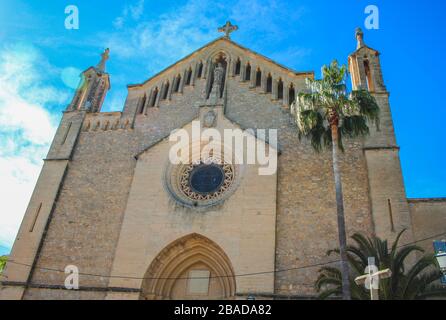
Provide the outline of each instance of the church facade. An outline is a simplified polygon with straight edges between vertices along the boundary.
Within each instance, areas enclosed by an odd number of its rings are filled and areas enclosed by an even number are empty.
[[[249,294],[261,298],[307,298],[315,296],[314,284],[319,266],[334,260],[325,253],[338,246],[335,193],[330,150],[316,154],[308,141],[298,139],[293,104],[298,93],[306,90],[305,79],[314,77],[314,72],[296,72],[230,40],[231,24],[222,28],[227,34],[206,45],[140,84],[129,85],[127,98],[122,112],[99,112],[111,83],[105,65],[109,52],[105,51],[99,64],[84,71],[83,80],[63,115],[27,209],[2,280],[0,299],[245,299]],[[407,199],[405,192],[389,103],[389,94],[384,83],[378,52],[364,44],[362,32],[357,31],[357,49],[347,58],[353,88],[366,88],[374,95],[381,109],[381,131],[372,130],[367,138],[345,140],[341,163],[347,231],[349,236],[359,231],[391,240],[403,229],[407,229],[401,241],[407,243],[446,231],[445,199]],[[263,163],[244,164],[220,159],[207,163],[175,164],[168,159],[172,146],[171,135],[177,128],[192,134],[195,122],[201,132],[210,127],[220,132],[253,129],[252,142],[264,146],[268,154],[277,154],[277,171],[267,175],[258,174]],[[66,266],[75,266],[79,273],[79,289],[69,290],[65,286]],[[277,129],[277,144],[258,134],[257,129]],[[429,240],[419,243],[431,252]],[[200,138],[191,142],[201,148],[203,143]],[[225,148],[229,142],[224,140],[220,148]]]

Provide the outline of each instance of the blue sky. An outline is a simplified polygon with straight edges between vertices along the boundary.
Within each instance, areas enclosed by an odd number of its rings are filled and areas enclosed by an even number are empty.
[[[0,0],[0,198],[2,205],[0,229],[0,246],[10,247],[16,234],[62,111],[72,97],[80,71],[98,62],[100,54],[105,47],[110,47],[111,53],[107,68],[111,76],[112,86],[103,107],[103,111],[121,110],[125,99],[127,83],[139,83],[179,59],[218,37],[217,27],[230,20],[240,28],[232,36],[233,40],[298,71],[314,70],[319,77],[320,67],[335,58],[346,64],[348,54],[355,50],[354,29],[358,26],[364,27],[366,5],[375,5],[379,8],[380,26],[379,30],[365,30],[365,43],[383,53],[381,59],[385,83],[391,94],[391,105],[398,143],[401,147],[401,156],[404,178],[408,197],[446,197],[446,155],[445,128],[446,110],[443,96],[446,65],[443,60],[445,49],[445,27],[443,16],[446,10],[446,1],[432,0],[429,4],[418,1],[327,0],[297,1],[228,0],[224,1],[184,0],[171,1],[139,0],[118,1],[54,0],[38,1]],[[65,7],[71,4],[79,7],[80,30],[68,30],[64,28]]]

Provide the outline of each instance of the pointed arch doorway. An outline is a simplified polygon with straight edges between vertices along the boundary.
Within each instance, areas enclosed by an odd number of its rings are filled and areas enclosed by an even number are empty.
[[[235,295],[235,288],[236,284],[232,265],[229,259],[222,249],[213,241],[201,235],[195,233],[176,240],[164,248],[153,260],[145,274],[142,285],[140,299],[149,300],[174,299],[172,300],[187,299],[233,299]]]

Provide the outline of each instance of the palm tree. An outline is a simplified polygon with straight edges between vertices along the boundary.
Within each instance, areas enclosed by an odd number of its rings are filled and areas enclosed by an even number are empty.
[[[343,151],[342,136],[354,137],[363,136],[369,133],[368,122],[379,124],[379,108],[373,96],[367,90],[356,90],[349,93],[346,84],[347,70],[345,66],[339,66],[335,59],[329,66],[323,66],[322,71],[323,78],[319,80],[306,79],[309,92],[300,93],[294,107],[299,138],[305,137],[309,138],[314,149],[319,152],[324,146],[332,146],[333,169],[334,175],[336,194],[338,231],[341,260],[341,270],[343,281],[343,298],[348,301],[351,297],[348,278],[349,270],[346,254],[346,236],[343,197],[338,155],[338,150]]]
[[[0,256],[0,274],[1,274],[6,264],[7,260],[7,256]]]
[[[446,297],[446,287],[433,283],[441,278],[441,274],[433,254],[424,255],[408,268],[409,263],[405,261],[411,253],[418,252],[425,252],[421,248],[415,245],[397,246],[401,236],[405,230],[403,230],[398,235],[389,252],[387,240],[382,240],[376,237],[370,238],[358,233],[354,234],[351,238],[356,242],[356,246],[348,246],[347,251],[348,260],[352,270],[349,281],[351,286],[352,298],[359,300],[366,300],[370,299],[370,294],[364,287],[356,284],[354,279],[363,273],[368,264],[368,257],[375,257],[375,263],[379,270],[389,268],[392,273],[391,278],[379,280],[379,296],[380,300],[405,300],[424,299],[441,296]],[[337,268],[329,267],[324,267],[319,270],[320,274],[315,284],[317,289],[320,293],[319,298],[323,299],[333,296],[338,296],[342,293],[341,273]],[[339,253],[339,250],[330,250],[328,254],[334,253]]]

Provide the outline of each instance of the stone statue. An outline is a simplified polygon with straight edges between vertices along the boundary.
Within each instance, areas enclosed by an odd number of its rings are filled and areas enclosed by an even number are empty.
[[[212,88],[210,96],[211,99],[216,101],[215,99],[219,99],[221,96],[221,92],[224,74],[225,71],[221,63],[218,63],[214,70],[214,76]]]
[[[214,70],[214,86],[217,86],[217,88],[220,88],[223,80],[224,73],[224,69],[221,63],[218,63]]]

